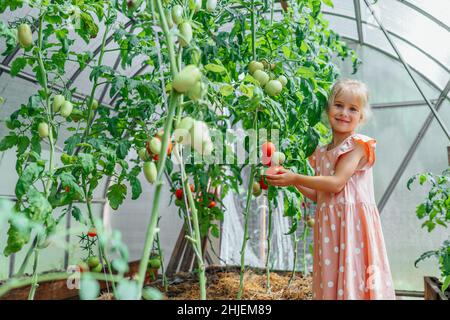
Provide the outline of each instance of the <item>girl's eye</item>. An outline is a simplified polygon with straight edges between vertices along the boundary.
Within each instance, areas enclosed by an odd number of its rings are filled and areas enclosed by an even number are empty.
[[[359,110],[355,108],[351,108],[351,112],[358,112]]]

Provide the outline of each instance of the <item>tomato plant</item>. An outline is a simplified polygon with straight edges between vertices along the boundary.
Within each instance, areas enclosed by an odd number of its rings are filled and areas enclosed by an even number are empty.
[[[40,86],[37,93],[11,115],[7,124],[10,133],[0,142],[0,151],[16,147],[18,180],[16,187],[17,207],[20,214],[42,224],[46,231],[35,238],[37,244],[24,260],[23,267],[32,253],[38,256],[40,247],[54,230],[65,214],[70,214],[78,221],[100,232],[90,240],[102,239],[102,228],[93,219],[92,200],[94,192],[103,178],[108,176],[107,198],[111,207],[116,210],[127,197],[129,183],[133,201],[141,195],[143,189],[137,176],[142,172],[148,182],[154,184],[153,202],[137,279],[126,284],[136,289],[136,296],[141,296],[146,272],[155,240],[158,245],[159,207],[164,178],[168,179],[195,254],[200,286],[200,298],[206,299],[205,266],[201,243],[206,236],[219,236],[218,224],[224,218],[223,197],[231,190],[237,193],[242,183],[241,172],[249,166],[250,178],[246,187],[246,204],[243,210],[244,233],[241,251],[241,278],[238,298],[242,296],[250,202],[265,189],[270,208],[278,205],[275,195],[278,190],[265,184],[263,175],[256,174],[263,165],[281,165],[298,172],[311,173],[306,159],[314,150],[320,137],[318,126],[329,88],[337,76],[337,68],[332,62],[332,54],[336,53],[342,58],[351,57],[356,67],[358,61],[355,56],[329,27],[320,14],[321,1],[292,1],[276,22],[273,6],[254,1],[207,0],[204,11],[201,1],[127,1],[86,0],[69,6],[63,1],[29,4],[38,11],[37,17],[26,17],[1,25],[1,35],[7,40],[6,55],[12,51],[16,45],[13,29],[17,28],[22,54],[13,61],[11,75],[18,75],[27,65],[31,67]],[[267,142],[263,148],[264,163],[216,163],[210,160],[219,154],[213,142],[215,132],[224,133],[238,124],[245,130],[280,129],[280,145]],[[110,31],[117,46],[122,69],[130,68],[136,57],[143,56],[151,71],[129,77],[104,64],[106,40]],[[91,93],[83,100],[77,99],[73,87],[65,81],[66,60],[77,61],[81,70],[90,69]],[[94,60],[91,53],[73,47],[74,39],[69,37],[69,23],[74,21],[80,23],[75,34],[87,43],[98,36],[101,40],[98,59]],[[17,253],[32,238],[29,230],[19,231],[11,224],[5,254]],[[298,192],[293,188],[283,188],[285,212],[295,223],[299,218]],[[125,270],[123,264],[108,260],[108,253],[102,241],[98,241],[100,258],[106,265],[97,268],[111,272],[112,268]],[[95,99],[103,85],[114,102],[111,107]],[[0,3],[0,12],[21,7],[22,3],[6,1]],[[62,166],[56,165],[56,143],[63,143]],[[129,28],[117,23],[117,14],[123,14],[132,20]],[[48,158],[44,158],[41,147],[42,142],[48,143],[50,152]],[[258,149],[254,146],[246,146],[251,158]],[[96,19],[105,25],[104,31],[100,35]],[[63,89],[54,90],[56,81],[64,83]],[[63,142],[62,129],[71,133]],[[64,210],[61,216],[55,216],[57,207]],[[36,35],[29,31],[30,26],[36,26]],[[127,161],[133,150],[137,158]],[[174,159],[179,165],[179,171],[174,170]],[[85,210],[81,211],[79,202],[85,204]],[[271,208],[268,227],[271,231]],[[43,182],[44,190],[36,187]],[[90,248],[88,258],[94,255]]]

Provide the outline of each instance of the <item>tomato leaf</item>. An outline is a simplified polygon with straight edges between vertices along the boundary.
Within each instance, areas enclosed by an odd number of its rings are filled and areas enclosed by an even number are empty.
[[[16,196],[19,200],[26,194],[28,190],[41,174],[43,172],[44,168],[36,163],[30,163],[24,170],[20,176],[16,184],[15,191]]]
[[[137,200],[142,192],[142,188],[141,184],[139,180],[136,176],[131,175],[129,176],[129,180],[132,190],[132,200]]]
[[[206,70],[216,73],[224,73],[226,72],[226,68],[220,65],[209,63],[211,64],[207,64],[205,67]]]
[[[123,184],[115,184],[110,186],[107,193],[107,197],[109,201],[110,206],[115,210],[119,209],[118,208],[123,202],[126,197],[127,191],[127,187]]]
[[[11,66],[11,75],[14,76],[18,75],[25,67],[27,63],[27,59],[23,57],[17,57],[13,62]]]

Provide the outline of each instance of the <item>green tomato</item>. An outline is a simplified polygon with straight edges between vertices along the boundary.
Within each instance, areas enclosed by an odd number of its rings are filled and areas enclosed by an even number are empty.
[[[152,161],[147,161],[149,162],[145,162],[144,164],[143,171],[144,169],[144,174],[148,182],[153,183],[156,181],[157,175],[157,169],[155,163]]]
[[[149,158],[148,155],[147,151],[145,147],[141,148],[138,152],[139,158],[143,161],[148,161]]]
[[[257,197],[258,196],[262,193],[262,190],[260,184],[257,182],[253,182],[252,187],[252,191],[253,195]]]
[[[260,62],[256,61],[251,61],[248,66],[250,74],[253,74],[257,70],[262,70],[264,69],[264,65]]]
[[[86,263],[88,264],[89,268],[94,268],[100,264],[100,261],[98,257],[96,256],[91,256],[87,259]]]
[[[264,88],[265,92],[270,96],[275,96],[279,94],[282,90],[283,87],[280,81],[278,80],[270,80],[266,85]]]
[[[315,220],[313,218],[309,218],[311,219],[308,219],[307,224],[310,228],[313,228],[315,224]]]
[[[29,25],[25,23],[22,24],[18,26],[18,39],[21,46],[25,48],[29,47],[33,42],[31,29]]]
[[[180,5],[176,5],[172,7],[172,16],[174,23],[178,25],[179,24],[183,21],[183,13],[184,11],[182,6]]]
[[[174,78],[172,85],[175,90],[180,93],[185,93],[191,88],[201,79],[202,75],[200,70],[194,65],[188,65],[177,74]]]
[[[202,0],[190,0],[189,5],[189,9],[194,11],[197,12],[201,9],[202,4]]]
[[[204,96],[206,89],[205,85],[200,81],[198,81],[193,87],[188,90],[187,95],[191,100],[195,101],[199,100]]]
[[[253,73],[253,77],[259,82],[263,88],[270,79],[269,75],[264,71],[262,70],[257,70]]]
[[[281,75],[278,79],[281,83],[283,87],[286,86],[287,82],[288,82],[287,78],[283,75]]]
[[[61,116],[65,117],[65,118],[69,117],[72,112],[73,108],[73,106],[71,102],[69,101],[64,101],[64,102],[61,107],[60,112]]]
[[[193,118],[189,117],[186,117],[182,119],[176,127],[176,129],[183,129],[188,131],[191,130],[192,127],[195,121]]]
[[[55,113],[59,111],[62,105],[65,101],[65,97],[62,95],[55,95],[53,99],[52,108],[53,112]]]
[[[49,127],[47,123],[43,122],[40,122],[38,126],[38,133],[40,138],[45,138],[49,136]]]
[[[217,0],[207,0],[206,4],[206,8],[208,12],[211,12],[215,11],[217,4]]]
[[[91,271],[92,272],[99,273],[103,271],[103,266],[100,262],[99,264],[92,268]]]
[[[193,37],[193,32],[191,24],[188,22],[183,22],[178,26],[181,37],[179,37],[179,40],[182,47],[184,47],[188,46],[191,41]]]
[[[275,152],[274,152],[271,158],[271,164],[274,166],[282,165],[285,161],[286,158],[284,153],[282,152],[277,151]]]
[[[149,260],[148,265],[151,268],[155,269],[159,269],[161,266],[161,260],[158,258],[153,258]]]
[[[154,137],[150,140],[149,147],[152,154],[158,154],[161,152],[162,144],[160,139],[155,137]]]

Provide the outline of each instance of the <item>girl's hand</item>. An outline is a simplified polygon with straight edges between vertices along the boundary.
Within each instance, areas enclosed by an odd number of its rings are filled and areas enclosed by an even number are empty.
[[[286,186],[295,185],[296,184],[296,180],[297,174],[284,168],[280,168],[280,169],[277,174],[273,175],[266,175],[267,182],[271,185],[276,186],[284,187]]]

